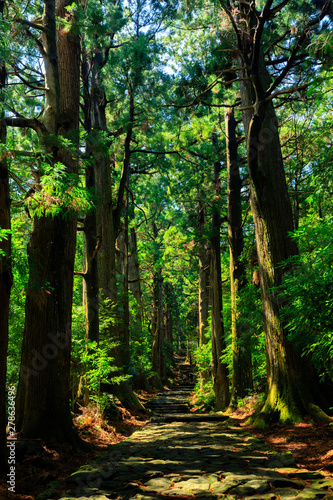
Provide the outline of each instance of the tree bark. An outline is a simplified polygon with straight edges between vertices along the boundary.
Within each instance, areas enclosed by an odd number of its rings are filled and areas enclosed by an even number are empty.
[[[199,242],[198,256],[199,264],[199,346],[200,346],[206,343],[206,339],[205,335],[208,327],[208,317],[209,297],[208,293],[209,273],[208,247],[207,242],[202,238]],[[198,230],[201,235],[203,232],[206,221],[206,211],[201,203],[198,209]]]
[[[174,301],[174,294],[172,285],[169,283],[165,283],[164,286],[165,310],[164,313],[165,321],[164,319],[165,354],[166,369],[174,364],[173,345],[173,324],[172,305]]]
[[[128,269],[128,285],[131,292],[135,300],[137,305],[134,311],[131,311],[131,320],[134,324],[139,337],[140,338],[142,334],[142,316],[143,312],[142,303],[142,296],[140,276],[140,268],[138,254],[137,239],[137,235],[134,227],[130,228],[129,241],[129,246]]]
[[[174,296],[173,287],[171,283],[165,283],[164,290],[165,288],[164,293],[166,305],[165,310],[165,319],[166,317],[165,326],[165,338],[169,343],[172,347],[173,343],[173,324],[172,309],[172,305],[174,300]]]
[[[70,383],[71,324],[74,261],[76,242],[76,216],[68,209],[64,209],[64,213],[59,216],[44,215],[39,218],[35,217],[33,230],[28,247],[29,275],[25,309],[26,313],[18,394],[17,423],[22,435],[33,438],[40,438],[50,441],[65,441],[80,445],[81,443],[73,426],[69,407]],[[70,3],[60,0],[56,3],[48,1],[44,3],[45,8],[43,22],[47,34],[44,45],[50,69],[45,65],[51,95],[48,106],[44,113],[43,120],[51,134],[57,133],[63,137],[72,141],[74,149],[78,143],[80,84],[80,45],[74,18],[71,19],[71,29],[61,30],[56,34],[55,23],[55,9],[60,18],[66,15],[65,6]],[[50,136],[43,136],[41,140],[52,155],[54,164],[59,161],[65,165],[67,173],[76,174],[78,169],[77,152],[48,145]],[[54,99],[53,89],[60,89],[59,98],[56,90]]]
[[[119,302],[118,309],[119,309],[118,316],[118,323],[119,335],[121,344],[120,348],[121,352],[122,365],[126,372],[129,365],[130,359],[129,348],[130,350],[129,313],[128,280],[128,228],[126,222],[126,214],[123,228],[117,239],[116,246],[116,258],[117,272],[120,278],[118,281],[118,298]]]
[[[85,308],[86,324],[86,339],[89,340],[99,342],[99,299],[98,262],[98,253],[101,243],[97,236],[97,229],[96,210],[95,206],[85,215],[84,224],[84,253],[83,257],[84,261],[83,266],[84,277],[83,294],[83,303]],[[86,146],[86,154],[87,158],[93,158],[93,145],[94,141],[93,137],[91,113],[90,85],[89,78],[90,68],[87,60],[84,56],[81,66],[81,70],[83,83],[83,113],[84,127],[88,135]],[[88,162],[85,173],[86,183],[86,187],[95,197],[96,191],[95,167],[92,160]]]
[[[152,370],[157,374],[161,381],[164,381],[166,377],[165,369],[164,350],[164,337],[165,333],[164,328],[163,294],[163,284],[162,269],[158,268],[154,273],[153,282],[153,308],[152,331]],[[156,240],[158,236],[158,231],[155,223],[153,223],[153,233],[156,245],[157,245],[154,258],[156,264],[158,259],[159,247]]]
[[[199,321],[198,319],[199,327],[199,348],[208,342],[207,334],[208,324],[209,300],[209,289],[208,291],[209,284],[210,262],[210,250],[208,247],[208,242],[202,237],[199,242],[198,254],[199,270]],[[200,203],[198,209],[198,226],[199,234],[203,234],[204,229],[206,222],[206,210],[202,203]],[[201,388],[203,388],[204,383],[208,382],[211,376],[210,370],[208,369],[199,374],[201,384]]]
[[[105,135],[107,131],[106,118],[106,108],[107,100],[100,81],[100,70],[104,64],[101,52],[95,55],[93,66],[92,89],[92,127],[94,131],[93,163],[95,168],[96,190],[96,211],[98,234],[98,270],[100,294],[100,307],[106,312],[108,317],[114,319],[108,325],[102,335],[116,343],[110,351],[110,355],[114,358],[114,364],[118,369],[117,376],[123,373],[120,332],[117,323],[119,318],[116,267],[116,241],[121,229],[121,216],[124,206],[124,195],[127,181],[130,153],[131,130],[128,131],[125,142],[125,149],[120,187],[118,191],[117,203],[114,209],[111,183],[112,155],[110,163],[110,152],[108,146],[105,142]],[[142,411],[143,407],[131,389],[127,381],[109,387],[110,392],[119,398],[124,405],[129,408],[134,407]],[[133,115],[133,99],[131,99],[130,113],[130,120]]]
[[[239,310],[239,295],[241,291],[247,284],[245,269],[245,265],[241,257],[244,247],[242,224],[242,216],[241,195],[242,181],[240,176],[238,154],[238,147],[236,135],[236,124],[233,109],[225,111],[226,142],[228,183],[228,230],[230,254],[231,305],[232,333],[232,364],[233,368],[232,377],[232,387],[230,405],[230,410],[235,410],[238,404],[237,399],[244,398],[253,387],[252,372],[251,349],[251,332],[244,328],[242,324],[241,310]]]
[[[221,188],[220,179],[220,162],[218,159],[214,164],[214,182],[215,200],[213,206],[212,225],[211,248],[210,279],[211,290],[212,352],[212,357],[211,366],[216,409],[223,410],[227,408],[230,399],[228,375],[226,365],[221,361],[221,357],[226,346],[224,332],[222,298],[221,261],[220,236],[221,220],[220,209],[220,192]]]
[[[142,308],[142,295],[140,277],[140,268],[138,255],[137,236],[136,230],[133,226],[130,230],[129,239],[129,288],[138,305]]]

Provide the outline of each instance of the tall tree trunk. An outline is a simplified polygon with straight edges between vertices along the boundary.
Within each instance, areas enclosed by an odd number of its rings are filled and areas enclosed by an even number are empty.
[[[83,247],[83,295],[82,300],[85,313],[85,333],[86,349],[88,349],[88,341],[99,343],[99,292],[98,269],[97,257],[98,249],[96,212],[96,208],[94,207],[84,216],[83,237],[84,242]],[[85,178],[86,176],[86,188],[91,192],[95,192],[95,173],[94,166],[90,164],[86,167]],[[83,396],[83,405],[88,407],[90,399],[89,389],[84,376],[80,380],[80,391]],[[92,148],[88,141],[86,148],[86,155],[92,155]]]
[[[165,380],[164,340],[164,321],[163,298],[163,284],[162,269],[158,268],[154,273],[153,284],[153,309],[152,332],[152,369],[159,377],[161,381]],[[155,223],[153,223],[153,231],[154,237],[157,247],[155,254],[155,263],[157,262],[159,250],[157,241],[158,231]]]
[[[127,372],[130,362],[130,329],[129,306],[128,268],[129,253],[128,220],[128,191],[127,189],[125,194],[124,217],[124,223],[121,231],[117,239],[117,247],[116,258],[118,274],[121,278],[119,284],[120,292],[118,295],[119,299],[118,312],[118,324],[120,343],[120,350],[122,365]]]
[[[129,246],[128,269],[128,285],[131,292],[137,304],[135,310],[131,312],[131,321],[135,324],[135,328],[138,333],[139,339],[142,334],[142,316],[143,312],[142,301],[142,296],[140,280],[140,268],[139,263],[137,241],[137,237],[136,232],[134,227],[130,228],[129,241]]]
[[[174,300],[173,286],[169,283],[165,283],[164,287],[165,307],[164,335],[165,339],[165,351],[166,365],[169,366],[174,364],[173,347],[173,327],[172,304]]]
[[[208,339],[207,337],[209,302],[209,293],[208,289],[209,283],[210,261],[210,249],[208,248],[208,244],[205,238],[201,238],[199,242],[198,254],[199,268],[199,321],[198,319],[199,327],[199,345],[200,347],[207,343]],[[206,225],[206,211],[204,206],[200,202],[198,209],[198,226],[199,234],[203,234],[205,223]],[[208,369],[200,373],[201,388],[209,379],[211,374],[209,369]]]
[[[142,294],[140,282],[140,268],[138,255],[137,236],[136,230],[133,226],[130,230],[129,239],[129,272],[128,270],[129,278],[129,288],[138,305],[138,306],[142,307]]]
[[[83,303],[85,308],[86,324],[86,340],[99,342],[99,293],[98,270],[97,258],[100,242],[97,238],[97,230],[96,209],[94,205],[85,216],[83,229],[84,233],[84,253],[83,257],[84,261],[83,266],[84,279],[83,294]],[[87,158],[93,158],[93,145],[94,141],[92,129],[90,89],[89,80],[90,67],[88,62],[84,56],[81,67],[84,93],[83,106],[82,105],[83,113],[84,126],[88,136],[86,146],[86,154]],[[94,195],[96,194],[95,167],[92,161],[88,161],[85,172],[86,184],[86,189]]]
[[[158,376],[162,382],[163,377],[163,369],[164,361],[162,352],[164,345],[164,335],[163,312],[163,284],[162,271],[161,268],[154,274],[153,283],[153,308],[152,331],[152,369]]]
[[[6,472],[8,466],[7,459],[6,434],[6,375],[7,359],[9,306],[10,292],[12,284],[11,261],[11,237],[8,233],[6,238],[0,240],[0,302],[1,306],[0,311],[0,475]],[[0,230],[10,230],[11,226],[10,211],[10,200],[8,170],[5,155],[0,158]],[[0,104],[1,108],[4,100],[3,93],[6,83],[6,69],[4,61],[0,61]],[[6,128],[3,109],[0,112],[0,144],[6,144]],[[4,2],[0,0],[0,15],[2,18],[4,6]]]
[[[172,347],[173,344],[173,323],[172,310],[172,306],[174,299],[174,295],[173,288],[172,284],[168,283],[165,283],[165,289],[164,293],[166,305],[165,310],[165,316],[166,320],[165,325],[165,339],[169,342]]]
[[[205,336],[207,332],[208,324],[208,314],[209,298],[208,294],[209,270],[209,266],[207,246],[207,241],[202,238],[199,243],[198,255],[199,265],[199,346],[204,345],[206,340]],[[205,208],[200,204],[198,211],[198,230],[201,235],[203,232],[206,221],[206,217]]]
[[[101,50],[94,57],[92,64],[91,98],[92,144],[92,155],[94,166],[96,189],[96,210],[98,249],[97,257],[101,312],[111,320],[101,333],[104,339],[108,339],[118,344],[110,349],[110,354],[114,359],[114,365],[121,369],[121,362],[119,348],[119,340],[116,309],[118,300],[116,273],[116,237],[114,225],[112,189],[111,184],[112,156],[110,162],[110,154],[108,146],[103,139],[107,129],[106,120],[106,97],[100,81],[100,71],[104,64]]]
[[[85,333],[86,349],[88,349],[88,342],[91,341],[99,343],[99,292],[98,269],[97,257],[101,242],[97,237],[97,230],[96,207],[95,205],[85,214],[83,228],[83,252],[82,273],[76,273],[82,275],[83,279],[82,290],[82,302],[85,313]],[[92,129],[91,94],[90,76],[93,71],[86,56],[86,50],[84,46],[84,37],[82,37],[83,52],[81,66],[81,70],[83,93],[83,103],[82,108],[84,128],[87,134],[85,150],[85,154],[88,159],[85,168],[85,175],[86,189],[96,198],[96,191],[95,168],[93,160],[94,142],[94,134]],[[83,405],[88,407],[90,400],[89,389],[84,375],[79,382],[77,394],[75,394],[76,388],[74,390],[73,403],[76,397],[83,399]]]
[[[71,324],[74,262],[76,241],[76,216],[67,209],[62,215],[44,215],[34,219],[34,225],[28,248],[29,270],[29,278],[26,300],[26,312],[18,395],[17,422],[19,428],[26,437],[41,438],[47,440],[65,441],[79,444],[80,441],[73,427],[69,406],[70,384]],[[60,0],[56,3],[49,1],[44,2],[45,9],[43,17],[46,59],[47,100],[48,104],[43,117],[43,122],[49,133],[56,133],[73,142],[74,146],[78,143],[80,83],[80,46],[74,19],[70,19],[71,29],[60,30],[56,37],[55,18],[55,8],[60,18],[68,17],[65,7],[71,2]],[[59,161],[65,165],[67,173],[76,174],[78,169],[77,153],[69,150],[55,149],[51,146],[54,164]],[[41,138],[48,144],[48,135]]]
[[[230,407],[233,410],[237,408],[237,400],[246,396],[249,390],[253,389],[251,350],[251,332],[244,328],[242,321],[242,313],[239,309],[239,294],[246,285],[246,280],[245,265],[241,257],[244,247],[242,224],[242,216],[241,195],[242,181],[240,176],[238,156],[237,151],[238,147],[236,135],[236,122],[234,116],[233,109],[225,111],[226,144],[227,158],[228,184],[228,229],[230,253],[231,306],[232,326],[232,364],[233,368],[232,377],[232,389]]]
[[[121,352],[121,342],[120,333],[117,323],[119,317],[118,310],[118,301],[116,271],[116,241],[121,229],[121,216],[124,205],[124,196],[127,180],[130,156],[131,129],[127,132],[125,143],[125,150],[121,180],[116,207],[113,207],[111,180],[111,168],[109,147],[105,144],[105,137],[103,133],[107,131],[106,120],[106,108],[107,100],[100,81],[100,70],[104,64],[101,52],[95,56],[92,83],[92,126],[95,132],[94,138],[93,159],[95,168],[96,190],[97,222],[99,245],[98,258],[98,266],[99,286],[101,291],[100,303],[108,317],[114,320],[108,325],[103,335],[107,338],[114,341],[115,345],[110,352],[114,359],[114,364],[118,369],[118,375],[123,374],[123,362]],[[108,388],[110,392],[119,398],[125,406],[129,408],[134,407],[140,410],[145,410],[126,381]],[[133,98],[131,98],[130,119],[133,120],[134,107]]]
[[[129,308],[128,285],[128,258],[127,254],[128,242],[128,238],[126,238],[126,231],[125,224],[117,239],[116,246],[116,262],[118,278],[118,322],[117,322],[119,333],[122,365],[126,371],[129,364],[129,349],[130,345],[129,330]]]
[[[317,418],[327,418],[318,405],[327,406],[321,390],[318,387],[315,373],[307,358],[302,356],[287,339],[288,329],[281,316],[281,308],[283,301],[281,291],[284,275],[291,270],[290,266],[281,265],[289,258],[297,255],[297,247],[290,234],[293,230],[292,212],[286,182],[276,114],[271,99],[266,99],[266,91],[270,86],[271,80],[266,67],[263,54],[260,49],[255,64],[247,64],[247,69],[239,71],[240,76],[249,80],[240,82],[240,89],[242,104],[247,109],[242,112],[247,140],[247,151],[251,193],[251,207],[254,220],[264,318],[268,384],[266,397],[257,420],[257,425],[264,425],[271,421],[292,422],[301,420],[306,413],[310,414]],[[245,61],[251,60],[254,48],[253,44],[254,34],[258,26],[258,21],[250,4],[243,4],[243,16],[247,21],[248,31],[242,29],[238,45],[242,55],[238,66],[243,66]]]
[[[98,256],[98,264],[99,286],[101,290],[101,296],[102,302],[106,300],[112,302],[108,306],[110,309],[115,307],[117,303],[116,266],[115,254],[116,240],[113,217],[113,204],[111,182],[111,168],[109,150],[102,139],[103,134],[106,130],[106,117],[105,113],[106,103],[106,96],[102,90],[97,67],[92,70],[94,71],[92,82],[92,126],[94,131],[93,144],[93,155],[95,171],[96,188],[97,222],[98,237],[100,245]],[[115,312],[110,310],[110,314],[115,318]]]
[[[216,408],[219,410],[225,410],[228,406],[230,397],[228,375],[226,365],[221,361],[221,357],[226,346],[224,332],[222,298],[222,292],[220,234],[221,221],[220,208],[220,192],[221,188],[220,181],[220,162],[219,160],[214,163],[214,183],[215,199],[213,207],[212,224],[211,249],[210,278],[211,291],[212,351],[212,360],[211,365]]]

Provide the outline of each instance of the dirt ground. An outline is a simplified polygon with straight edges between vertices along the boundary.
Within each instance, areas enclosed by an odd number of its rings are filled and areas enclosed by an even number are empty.
[[[35,500],[36,495],[44,491],[48,483],[52,481],[65,479],[82,465],[92,460],[96,455],[104,452],[108,446],[124,440],[137,429],[145,425],[148,421],[148,416],[131,414],[119,405],[123,421],[106,423],[92,410],[83,409],[83,413],[75,418],[75,424],[82,439],[93,445],[93,450],[83,453],[78,453],[69,446],[65,445],[50,448],[40,441],[29,441],[33,445],[38,444],[42,452],[26,454],[16,463],[16,494],[8,493],[6,482],[0,483],[0,500]],[[235,420],[246,430],[262,440],[271,448],[280,452],[291,451],[298,466],[310,470],[320,470],[328,477],[333,478],[333,422],[324,424],[314,423],[308,420],[296,425],[275,425],[264,431],[258,431],[245,423],[253,410],[255,398],[249,398],[246,404],[230,415]],[[141,393],[140,398],[143,403],[153,395],[148,393]]]
[[[0,500],[34,500],[37,495],[43,492],[51,481],[61,481],[77,470],[80,466],[93,460],[95,456],[104,453],[109,445],[115,444],[126,439],[136,430],[146,425],[149,420],[148,415],[130,413],[118,403],[118,408],[121,412],[122,420],[118,422],[106,422],[95,409],[82,408],[82,413],[74,419],[74,424],[82,440],[92,445],[90,451],[82,452],[75,450],[69,445],[48,446],[40,440],[24,440],[28,445],[39,450],[34,453],[28,452],[21,459],[18,452],[16,467],[16,494],[8,492],[8,486],[5,481],[0,481]],[[154,395],[144,392],[139,398],[143,404]]]
[[[291,452],[298,467],[313,470],[320,471],[333,480],[333,417],[330,423],[315,423],[308,418],[304,422],[293,425],[273,425],[268,429],[264,431],[260,431],[253,428],[253,426],[246,425],[246,421],[253,412],[256,398],[248,398],[247,403],[229,416],[237,420],[241,427],[266,443],[266,445],[278,452]]]

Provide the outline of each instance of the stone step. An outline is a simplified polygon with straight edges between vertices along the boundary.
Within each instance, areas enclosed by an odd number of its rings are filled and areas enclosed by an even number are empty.
[[[187,395],[185,396],[189,397],[193,389],[192,387],[190,391],[187,387],[181,387],[181,388],[173,390],[172,391],[173,394],[182,395]]]
[[[229,417],[224,415],[195,414],[187,413],[166,413],[161,416],[159,415],[153,416],[151,420],[153,422],[163,422],[167,423],[174,422],[222,422],[228,420]]]
[[[148,406],[148,408],[152,410],[154,412],[165,412],[167,413],[171,411],[174,412],[174,411],[183,412],[187,412],[189,408],[188,404],[184,403],[185,404],[176,404],[172,405],[168,404],[156,404]]]
[[[181,414],[185,415],[185,414],[189,413],[189,408],[185,408],[179,407],[181,408],[170,408],[158,409],[154,409],[153,413],[153,417],[158,416],[173,415],[177,415]]]
[[[164,418],[166,414],[175,416],[181,414],[183,415],[189,413],[189,399],[191,394],[194,389],[196,380],[195,371],[195,365],[186,363],[186,351],[182,353],[178,353],[177,360],[177,367],[179,375],[179,382],[169,391],[155,397],[146,403],[146,407],[158,418]]]
[[[175,398],[165,399],[163,398],[155,400],[151,400],[146,406],[150,407],[155,406],[163,406],[188,405],[189,403],[188,399],[182,397],[180,398]]]
[[[188,392],[192,392],[194,390],[195,384],[184,383],[182,384],[177,385],[178,388],[182,390],[187,390]]]

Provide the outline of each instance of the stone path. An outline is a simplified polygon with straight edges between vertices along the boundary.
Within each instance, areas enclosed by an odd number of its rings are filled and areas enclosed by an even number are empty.
[[[199,500],[225,498],[230,499],[249,498],[253,500],[266,499],[333,499],[333,481],[328,480],[320,473],[297,469],[290,454],[279,454],[271,451],[259,440],[246,433],[227,419],[223,422],[195,422],[151,423],[141,430],[136,432],[127,440],[110,447],[108,452],[90,465],[82,467],[67,479],[68,493],[62,499],[79,499],[101,500],[114,499],[125,500],[188,499],[193,498]]]
[[[301,500],[312,499],[320,499],[333,500],[333,481],[327,479],[319,472],[311,472],[297,468],[291,454],[279,454],[269,449],[258,439],[247,433],[231,420],[223,416],[215,415],[198,416],[189,414],[184,397],[188,390],[183,387],[156,398],[150,406],[155,409],[155,416],[147,426],[136,432],[127,440],[109,447],[107,452],[89,465],[83,466],[66,480],[67,493],[60,496],[61,499],[100,500],[123,500],[196,499],[200,500],[211,499],[293,499]],[[60,498],[52,491],[43,498]]]
[[[195,386],[193,371],[195,366],[180,362],[178,363],[179,377],[179,382],[175,388],[153,398],[144,406],[153,413],[152,421],[157,422],[175,421],[180,418],[183,419],[186,414],[190,415],[189,397]]]

